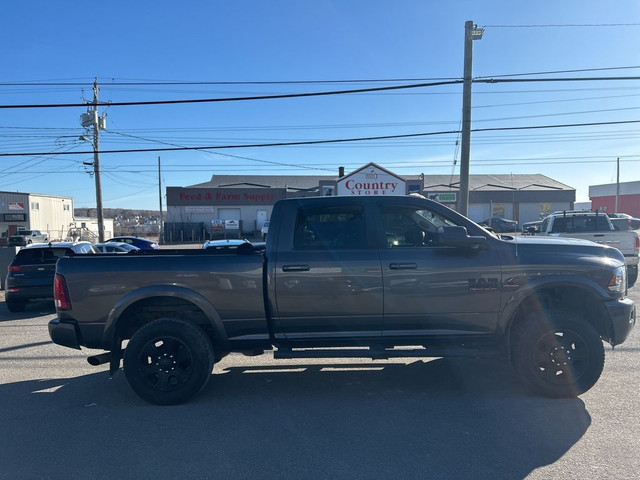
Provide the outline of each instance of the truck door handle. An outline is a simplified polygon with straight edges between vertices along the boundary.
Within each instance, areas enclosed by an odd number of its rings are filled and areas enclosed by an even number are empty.
[[[282,271],[285,272],[298,272],[307,271],[311,270],[309,265],[283,265],[282,267]]]
[[[417,264],[415,263],[391,263],[388,267],[392,270],[408,270],[417,269]]]

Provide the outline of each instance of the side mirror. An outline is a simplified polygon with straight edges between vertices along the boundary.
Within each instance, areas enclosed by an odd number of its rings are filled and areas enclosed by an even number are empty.
[[[477,249],[486,243],[486,237],[482,236],[469,236],[466,227],[458,226],[452,227],[439,227],[436,232],[438,235],[439,244],[446,246],[460,247],[473,249]]]

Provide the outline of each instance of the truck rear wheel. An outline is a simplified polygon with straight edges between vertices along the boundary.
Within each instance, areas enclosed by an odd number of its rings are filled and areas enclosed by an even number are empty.
[[[214,360],[214,351],[210,340],[201,328],[184,320],[167,318],[153,321],[139,329],[131,338],[124,352],[124,367],[125,375],[131,387],[142,399],[157,405],[173,405],[182,403],[190,399],[203,388],[211,376]]]
[[[598,381],[604,366],[604,349],[599,334],[590,324],[579,320],[572,313],[559,310],[534,314],[527,319],[527,324],[520,334],[515,352],[515,367],[525,384],[533,391],[548,397],[559,398],[575,397],[589,390]]]

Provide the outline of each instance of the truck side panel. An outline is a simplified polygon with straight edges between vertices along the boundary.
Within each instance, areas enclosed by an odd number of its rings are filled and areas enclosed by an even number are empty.
[[[146,302],[147,311],[153,309],[151,298],[170,297],[181,299],[179,291],[192,292],[182,297],[202,298],[201,303],[210,305],[210,311],[215,311],[222,322],[224,340],[242,339],[249,332],[255,335],[264,331],[264,338],[268,339],[263,300],[263,279],[262,275],[263,259],[262,255],[202,255],[167,256],[161,255],[81,256],[60,259],[57,265],[57,273],[65,276],[70,295],[73,300],[73,308],[70,312],[60,311],[60,319],[76,320],[86,342],[91,344],[102,343],[101,348],[110,348],[107,339],[95,339],[95,333],[100,326],[103,330],[108,321],[112,324],[121,315],[113,315],[115,309],[123,315],[127,308]],[[217,320],[203,307],[204,312],[210,322]]]

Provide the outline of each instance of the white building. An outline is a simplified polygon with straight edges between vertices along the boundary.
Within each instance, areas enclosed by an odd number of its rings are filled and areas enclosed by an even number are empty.
[[[73,198],[60,196],[19,192],[12,192],[0,191],[0,238],[4,241],[19,230],[39,230],[47,234],[51,241],[71,239],[71,234],[74,230],[85,229],[83,239],[95,241],[92,231],[97,239],[97,219],[78,219],[74,218]],[[105,219],[105,238],[113,235],[113,221]]]
[[[0,192],[0,234],[2,238],[6,238],[20,230],[27,230],[36,229],[47,233],[51,240],[57,240],[64,239],[73,220],[73,201],[72,197],[67,197],[17,192]]]

